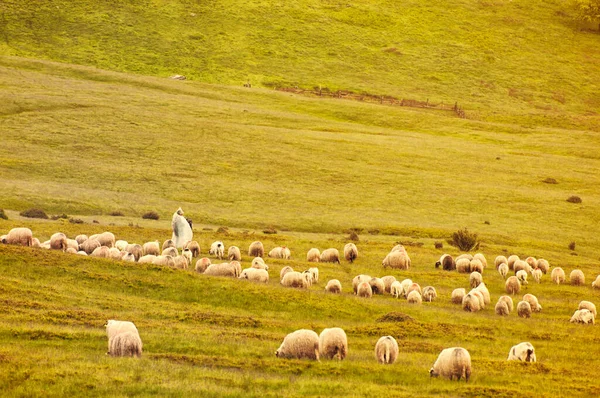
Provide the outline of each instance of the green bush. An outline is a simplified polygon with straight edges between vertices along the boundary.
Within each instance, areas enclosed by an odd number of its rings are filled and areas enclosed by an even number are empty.
[[[141,216],[143,219],[147,219],[158,220],[160,217],[158,213],[154,211],[150,211]]]
[[[21,212],[20,213],[21,216],[29,218],[34,218],[47,219],[49,218],[47,214],[42,210],[37,208],[30,208],[32,209],[25,210]]]
[[[475,233],[469,232],[466,227],[463,229],[453,233],[450,240],[447,242],[451,245],[457,247],[461,250],[467,252],[474,249],[478,248],[479,244],[477,240],[478,235]]]

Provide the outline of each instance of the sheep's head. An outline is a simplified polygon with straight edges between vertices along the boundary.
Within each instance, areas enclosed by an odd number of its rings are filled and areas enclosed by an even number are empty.
[[[181,207],[175,212],[179,215],[183,215],[184,213]]]
[[[435,368],[431,368],[429,372],[430,373],[430,377],[438,377],[439,375],[440,374],[433,369]]]
[[[438,260],[435,264],[435,268],[439,268],[441,264],[440,260],[439,262]]]

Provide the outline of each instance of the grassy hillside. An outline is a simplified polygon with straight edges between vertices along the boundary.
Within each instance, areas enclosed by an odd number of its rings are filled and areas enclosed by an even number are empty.
[[[223,239],[226,245],[238,245],[244,253],[251,241],[259,238],[268,249],[283,244],[291,248],[293,260],[269,260],[271,281],[262,285],[146,265],[130,264],[33,249],[0,246],[0,308],[4,314],[0,323],[0,388],[5,396],[71,395],[110,396],[200,394],[204,396],[319,396],[335,394],[342,396],[386,395],[403,396],[471,396],[508,397],[591,396],[599,394],[600,384],[591,369],[597,368],[599,355],[595,327],[569,324],[568,319],[582,298],[598,302],[598,292],[591,289],[590,282],[598,271],[579,256],[550,261],[563,266],[567,272],[576,267],[583,269],[588,279],[585,287],[555,286],[546,274],[541,284],[530,283],[521,293],[535,293],[544,309],[530,319],[520,319],[514,313],[505,319],[494,315],[492,306],[472,315],[449,303],[450,292],[457,287],[468,287],[468,275],[435,270],[433,264],[440,254],[426,238],[422,247],[407,246],[414,262],[411,271],[384,271],[379,263],[394,242],[384,235],[359,242],[360,257],[355,264],[319,264],[320,282],[307,291],[279,287],[277,275],[285,264],[301,270],[309,267],[303,258],[309,247],[341,247],[346,240],[340,235],[250,235],[234,232],[229,235],[197,230],[195,236],[204,252],[214,239]],[[273,354],[286,334],[302,327],[321,331],[323,327],[344,327],[349,337],[349,355],[344,362],[277,359]],[[351,278],[360,272],[380,276],[390,274],[436,287],[440,299],[417,307],[385,295],[363,300],[351,295]],[[108,227],[103,219],[99,225],[74,225],[55,222],[26,222],[42,241],[58,229],[72,236],[109,229],[130,242],[167,238],[170,232],[160,224],[155,228]],[[145,344],[142,360],[108,358],[105,354],[107,342],[102,324],[111,318],[134,320]],[[442,348],[461,345],[470,350],[473,360],[473,381],[467,384],[429,378],[428,371]],[[391,333],[400,343],[401,357],[393,366],[379,366],[372,351],[378,338]],[[506,358],[511,345],[528,340],[536,347],[538,364],[507,363]],[[503,291],[503,280],[492,267],[483,273],[494,303]],[[323,293],[323,287],[330,278],[341,279],[344,292],[340,297]],[[0,220],[0,232],[23,222]],[[490,249],[484,253],[491,262],[497,253]],[[244,268],[252,260],[243,254]]]
[[[597,33],[582,31],[573,18],[572,12],[564,1],[509,0],[475,1],[455,0],[438,3],[420,0],[400,1],[322,1],[305,0],[293,2],[213,1],[163,0],[99,2],[62,0],[44,1],[5,1],[1,7],[0,54],[41,58],[140,74],[163,76],[181,74],[202,82],[240,85],[248,80],[257,86],[299,85],[305,87],[324,86],[333,89],[347,89],[421,100],[464,104],[470,117],[492,121],[508,121],[520,124],[541,124],[564,127],[598,128],[600,57],[600,44]]]

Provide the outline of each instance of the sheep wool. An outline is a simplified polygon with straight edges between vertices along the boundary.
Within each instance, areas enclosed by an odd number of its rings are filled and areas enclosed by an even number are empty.
[[[230,246],[228,249],[228,257],[229,261],[241,261],[241,253],[239,247],[235,246]]]
[[[411,261],[407,253],[402,251],[392,251],[386,256],[382,262],[383,267],[385,268],[389,267],[395,269],[408,270],[410,267]]]
[[[527,301],[530,305],[532,311],[535,312],[541,312],[542,308],[542,307],[539,303],[537,297],[532,294],[527,293],[523,297],[523,301]]]
[[[316,267],[312,267],[308,269],[308,271],[310,274],[312,278],[312,283],[314,284],[318,283],[319,279],[319,269]]]
[[[307,253],[307,254],[306,258],[307,262],[319,262],[320,260],[321,253],[320,253],[319,249],[315,248],[311,248]]]
[[[301,273],[296,271],[291,271],[286,273],[283,277],[280,282],[284,287],[303,288],[310,288],[310,275]]]
[[[216,241],[211,244],[211,247],[209,251],[209,254],[214,256],[218,258],[220,260],[222,260],[224,256],[224,251],[225,247],[222,241]]]
[[[499,265],[503,263],[506,263],[508,266],[508,260],[505,256],[501,255],[500,255],[496,257],[494,262],[495,264],[496,269],[498,269]]]
[[[487,267],[487,261],[485,257],[482,253],[476,253],[473,257],[473,259],[476,259],[480,261],[484,269],[485,268]]]
[[[422,297],[418,290],[414,290],[410,292],[407,297],[407,302],[410,304],[421,304],[422,302]]]
[[[172,239],[169,239],[164,241],[162,246],[161,249],[161,250],[165,251],[164,250],[170,247],[176,248],[176,244],[175,243]]]
[[[472,262],[468,259],[463,257],[464,258],[458,258],[456,261],[456,268],[457,272],[462,273],[467,273],[471,272],[470,263]]]
[[[408,294],[409,290],[409,289],[413,284],[412,280],[408,279],[404,279],[404,280],[400,282],[401,286],[400,296],[406,298]]]
[[[561,267],[557,267],[553,269],[551,273],[551,280],[557,284],[564,283],[566,279],[566,276],[564,271]]]
[[[462,302],[462,306],[465,311],[472,312],[476,312],[482,309],[482,300],[475,294],[471,291],[463,297]]]
[[[141,245],[137,244],[129,244],[125,247],[124,251],[125,251],[134,255],[136,261],[138,261],[143,255],[143,248]]]
[[[160,249],[159,242],[157,241],[153,241],[155,242],[148,242],[144,243],[143,248],[143,254],[146,255],[153,255],[157,256],[160,255],[161,250]]]
[[[598,275],[592,284],[592,288],[596,289],[600,289],[600,275]]]
[[[67,247],[67,238],[64,233],[56,233],[51,236],[50,243],[50,248],[54,250],[66,251]]]
[[[353,288],[353,292],[356,294],[358,289],[358,285],[363,282],[367,282],[368,283],[372,278],[371,276],[363,274],[361,274],[354,277],[352,283]]]
[[[505,289],[508,294],[515,295],[519,293],[521,285],[519,281],[516,276],[511,276],[506,280],[505,285]]]
[[[571,323],[591,324],[595,324],[595,317],[593,313],[587,309],[579,309],[581,310],[576,310],[570,320]]]
[[[462,304],[464,298],[466,294],[466,289],[464,288],[458,288],[454,289],[451,295],[451,302],[455,304]]]
[[[251,268],[247,268],[242,271],[239,277],[241,279],[245,279],[261,283],[268,283],[269,279],[268,271],[261,269]]]
[[[499,301],[504,301],[507,305],[510,312],[512,312],[514,309],[514,305],[513,301],[511,297],[506,295],[504,295],[499,298]]]
[[[519,256],[515,255],[512,255],[508,257],[507,262],[508,267],[509,265],[509,270],[513,270],[514,264],[516,261],[520,260]]]
[[[396,360],[399,354],[399,349],[397,341],[391,336],[382,336],[377,342],[375,348],[375,354],[377,359],[380,364],[393,364]]]
[[[471,358],[469,352],[465,349],[461,347],[453,347],[442,350],[433,366],[430,370],[430,377],[437,377],[441,376],[453,380],[453,378],[457,378],[459,380],[464,377],[466,382],[468,382],[472,373],[471,364]]]
[[[294,271],[292,267],[290,266],[286,266],[282,268],[280,272],[280,282],[283,279],[284,275],[290,272]],[[252,267],[255,268],[257,267]]]
[[[541,273],[546,274],[548,271],[550,267],[549,263],[547,260],[543,259],[538,259],[536,264],[536,268],[538,268],[543,272]]]
[[[482,262],[478,258],[474,258],[470,261],[469,266],[470,273],[475,271],[480,273],[481,275],[483,272],[484,266]]]
[[[320,262],[336,263],[340,264],[340,259],[339,252],[336,248],[330,248],[325,250],[321,253]]]
[[[434,301],[437,297],[437,293],[436,289],[432,286],[426,286],[423,290],[423,294],[422,296],[423,300],[427,302],[431,302]]]
[[[537,268],[532,271],[532,276],[537,283],[539,284],[541,281],[541,280],[543,273],[541,269],[539,268]]]
[[[119,250],[123,252],[129,243],[127,241],[123,240],[118,240],[115,243],[115,247]]]
[[[276,357],[281,358],[299,358],[297,359],[307,358],[315,360],[319,360],[319,336],[314,331],[305,329],[300,329],[289,334],[285,337],[282,343],[275,353]]]
[[[495,306],[495,313],[498,315],[504,316],[508,316],[510,313],[508,306],[505,301],[499,300],[498,301]]]
[[[184,249],[188,249],[192,252],[192,256],[194,257],[198,257],[200,255],[201,251],[201,249],[199,243],[196,241],[189,241],[184,245]]]
[[[139,334],[138,330],[134,323],[130,321],[108,320],[106,324],[104,325],[106,329],[106,333],[109,341],[109,351],[110,349],[110,340],[115,336],[121,333],[130,332],[134,332],[135,334]]]
[[[390,293],[391,293],[391,286],[396,280],[396,278],[394,276],[388,275],[381,278],[384,283],[385,288],[385,292]]]
[[[523,342],[514,346],[510,349],[509,354],[507,360],[511,361],[536,362],[535,350],[532,344],[528,342]]]
[[[152,254],[148,254],[143,256],[138,260],[139,265],[140,264],[149,264],[153,262],[153,261],[157,256]]]
[[[33,236],[32,231],[28,228],[21,227],[19,228],[14,228],[9,231],[7,235],[4,236],[2,243],[13,245],[32,246]]]
[[[211,265],[211,261],[209,258],[206,257],[198,259],[195,265],[195,271],[199,273],[203,273],[207,268],[207,267]]]
[[[469,279],[471,289],[477,287],[479,284],[483,282],[482,275],[478,271],[474,271],[472,272],[471,273]]]
[[[252,242],[249,246],[248,252],[248,256],[253,257],[264,257],[264,247],[261,241],[254,241],[256,242]]]
[[[390,291],[391,295],[396,298],[399,298],[400,295],[402,290],[402,286],[400,282],[398,281],[394,281],[391,286]]]
[[[578,308],[579,310],[586,309],[590,311],[594,316],[595,318],[597,315],[597,313],[595,304],[589,301],[581,301],[578,306]]]
[[[175,267],[175,263],[173,257],[171,256],[166,256],[160,255],[162,256],[157,256],[153,259],[152,264],[155,265],[163,266],[173,268]]]
[[[371,285],[372,293],[374,294],[383,295],[385,291],[385,286],[383,280],[380,278],[374,277],[369,280],[369,284]]]
[[[109,355],[113,357],[136,357],[140,358],[142,355],[142,342],[138,333],[130,332],[125,332],[116,335],[109,340]]]
[[[530,303],[526,301],[520,301],[517,305],[517,313],[519,317],[528,318],[532,317],[531,316],[532,311]]]
[[[570,281],[571,285],[580,286],[585,284],[585,277],[582,271],[577,269],[574,269],[570,274]]]
[[[269,268],[261,257],[255,257],[252,261],[251,266],[252,268],[263,269],[268,270]]]
[[[176,247],[168,247],[162,251],[161,255],[165,256],[169,256],[174,257],[180,254],[179,253]]]
[[[220,276],[231,277],[235,278],[239,277],[241,271],[239,271],[234,263],[228,263],[212,264],[208,266],[204,272],[205,275],[216,276]]]
[[[334,279],[329,281],[328,280],[325,290],[328,292],[337,294],[341,293],[342,289],[341,283],[338,279]]]
[[[498,271],[503,278],[506,279],[506,277],[509,271],[508,265],[506,263],[502,263],[497,267]]]
[[[454,270],[456,269],[456,265],[455,261],[450,254],[443,254],[440,258],[435,264],[435,268],[439,268],[441,265],[443,270],[449,271]]]
[[[356,259],[358,256],[358,250],[355,244],[353,243],[347,243],[344,247],[344,257],[348,262],[353,263]]]
[[[345,359],[348,351],[348,343],[345,331],[340,328],[337,327],[333,328],[327,328],[322,331],[319,337],[319,353],[321,358],[332,359],[336,357],[340,360]]]
[[[367,282],[361,282],[358,286],[356,295],[359,297],[371,298],[373,293],[370,284]]]

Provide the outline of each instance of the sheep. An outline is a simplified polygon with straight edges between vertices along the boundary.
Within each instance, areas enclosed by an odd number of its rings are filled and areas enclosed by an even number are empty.
[[[480,283],[484,282],[483,281],[481,273],[477,272],[478,271],[473,271],[470,275],[469,280],[471,289],[477,287]]]
[[[406,270],[410,269],[411,261],[407,253],[406,252],[398,251],[392,251],[386,256],[382,262],[383,267],[386,268],[388,267],[396,269]]]
[[[201,249],[199,243],[196,241],[189,241],[184,245],[184,249],[188,249],[192,252],[192,256],[194,257],[198,257],[200,255],[201,251]]]
[[[470,272],[479,272],[481,275],[483,272],[484,266],[482,262],[478,258],[474,258],[470,261],[469,268]]]
[[[541,281],[541,280],[543,273],[541,269],[539,268],[537,268],[532,271],[532,275],[535,281],[539,284]]]
[[[483,282],[482,282],[473,290],[475,290],[479,291],[482,295],[484,300],[485,305],[489,305],[491,302],[490,294],[485,283]]]
[[[188,266],[191,265],[193,257],[192,252],[190,249],[185,248],[182,252],[182,256],[186,258]]]
[[[72,248],[73,247],[68,247],[65,251],[65,253],[72,254],[76,254],[77,252],[77,250]]]
[[[469,259],[465,258],[460,258],[456,260],[456,268],[457,272],[462,273],[467,273],[471,272],[470,264],[471,262]]]
[[[123,251],[125,251],[125,249],[129,243],[127,241],[123,240],[118,240],[115,242],[115,246],[118,250]]]
[[[422,294],[422,290],[419,284],[417,283],[412,283],[405,291],[405,295],[407,296],[413,291],[417,291],[421,296]]]
[[[109,350],[108,354],[113,357],[136,357],[140,358],[142,354],[142,342],[139,334],[132,332],[124,332],[112,337],[109,341]]]
[[[541,312],[542,308],[542,307],[539,303],[537,297],[532,294],[526,293],[523,297],[523,301],[527,301],[530,305],[532,311],[535,312]]]
[[[481,293],[471,291],[463,297],[462,302],[463,310],[471,312],[476,312],[482,309],[481,307],[482,303],[482,299],[476,295]]]
[[[282,343],[275,353],[276,357],[281,358],[299,358],[297,359],[307,358],[319,361],[319,337],[313,330],[301,329],[286,335]]]
[[[271,250],[268,254],[268,257],[275,258],[285,259],[289,259],[291,258],[291,254],[290,249],[284,246],[282,247],[276,247]]]
[[[517,313],[519,317],[528,318],[532,317],[531,316],[532,311],[530,303],[526,301],[520,301],[517,305]]]
[[[240,272],[237,268],[233,262],[232,263],[228,263],[212,264],[208,266],[204,272],[205,275],[216,276],[221,276],[237,278],[240,274]]]
[[[142,257],[143,253],[143,249],[141,245],[137,244],[128,244],[125,249],[125,251],[130,253],[134,255],[136,261],[137,261]]]
[[[547,260],[543,259],[538,259],[535,268],[536,268],[540,269],[545,275],[547,273],[550,267],[549,263]]]
[[[32,231],[28,228],[21,227],[19,228],[14,228],[9,231],[8,234],[3,237],[2,243],[11,245],[32,246],[33,238]]]
[[[464,253],[458,256],[457,256],[455,260],[457,261],[464,258],[464,259],[468,259],[470,261],[474,258],[473,256],[467,253]]]
[[[253,242],[249,245],[248,256],[253,257],[264,257],[264,248],[263,244],[259,241],[254,241],[256,242]]]
[[[454,289],[451,295],[451,302],[455,304],[462,304],[464,298],[466,294],[466,292],[465,288],[458,288]]]
[[[222,260],[224,255],[224,247],[225,249],[223,242],[219,241],[216,241],[211,244],[211,247],[209,251],[209,254],[214,256],[218,258],[220,260]]]
[[[138,330],[134,323],[130,321],[108,320],[104,327],[106,328],[106,332],[109,342],[109,351],[110,349],[110,340],[115,336],[121,333],[132,332],[136,334],[139,334]]]
[[[471,366],[471,358],[469,352],[465,349],[461,347],[453,347],[442,350],[430,371],[430,377],[436,377],[440,376],[448,378],[452,381],[455,376],[459,381],[463,376],[468,383],[472,371]]]
[[[484,269],[485,268],[487,267],[487,261],[485,257],[482,253],[476,253],[473,257],[473,259],[476,259],[480,261]]]
[[[498,269],[500,265],[500,264],[505,263],[508,265],[508,260],[505,256],[501,255],[500,255],[495,258],[495,265],[496,269]]]
[[[394,281],[391,286],[390,291],[391,295],[396,298],[398,298],[400,295],[402,290],[402,286],[400,282],[398,281]]]
[[[532,269],[536,267],[537,261],[537,259],[531,256],[528,256],[525,261]]]
[[[79,248],[79,245],[77,241],[73,239],[68,239],[67,237],[66,241],[67,245],[67,249],[69,249],[70,248],[75,250],[75,252],[77,252]],[[33,244],[32,244],[33,246],[35,245]],[[66,252],[66,249],[65,250]]]
[[[173,257],[174,267],[174,268],[179,269],[187,270],[190,262],[189,262],[187,257],[183,255],[178,255]]]
[[[41,246],[41,244],[38,238],[33,237],[31,247],[38,248],[42,247]],[[4,239],[6,239],[6,235],[2,236],[4,237],[0,237],[0,242],[3,242]]]
[[[358,250],[355,244],[353,243],[347,243],[344,247],[344,257],[348,262],[353,263],[354,261],[358,256]]]
[[[257,282],[264,283],[268,283],[269,279],[268,271],[263,269],[247,268],[240,273],[239,279],[245,279]]]
[[[99,241],[101,245],[110,248],[114,247],[115,241],[115,237],[113,233],[109,232],[103,232],[103,233],[95,235],[90,236],[89,240],[90,239],[95,239]]]
[[[46,240],[48,241],[43,242],[40,244],[40,248],[47,250],[50,250],[51,246],[50,248],[50,240]]]
[[[590,323],[595,324],[595,317],[593,313],[587,309],[578,309],[580,310],[576,310],[570,320],[571,323],[579,323],[586,324]]]
[[[407,252],[404,246],[400,244],[397,244],[392,248],[390,252],[401,252],[405,254],[407,254]]]
[[[93,252],[89,256],[103,258],[108,258],[110,249],[108,247],[104,246],[100,246],[93,250]]]
[[[54,250],[56,250],[65,251],[67,247],[67,238],[64,233],[59,233],[52,234],[50,241],[50,248]]]
[[[375,348],[375,354],[377,359],[380,364],[393,364],[396,360],[399,354],[399,349],[398,344],[394,337],[390,336],[382,336],[377,342]]]
[[[530,265],[526,262],[522,260],[517,260],[513,265],[513,269],[515,274],[522,270],[526,272],[527,273],[531,272],[532,269]]]
[[[373,293],[370,284],[367,282],[362,282],[358,285],[356,295],[359,297],[371,298]]]
[[[340,264],[340,259],[338,250],[334,248],[330,248],[325,250],[321,253],[320,260],[320,262],[323,262],[336,263]]]
[[[551,280],[557,284],[564,283],[566,278],[566,276],[564,271],[561,267],[557,267],[553,269],[551,273]]]
[[[358,285],[363,282],[367,282],[368,283],[372,278],[371,276],[363,274],[362,274],[355,276],[352,281],[353,290],[354,294],[356,294],[358,289]]]
[[[578,308],[579,310],[584,309],[591,311],[595,318],[597,316],[596,305],[589,301],[581,301],[579,304]]]
[[[121,260],[127,262],[136,262],[136,260],[134,254],[127,252],[122,252],[121,255]]]
[[[171,239],[168,239],[164,241],[161,249],[163,251],[168,248],[171,247],[176,248],[176,246],[175,242]]]
[[[511,297],[506,295],[504,295],[499,298],[499,301],[503,301],[506,303],[510,313],[511,312],[514,310],[514,305],[513,301]]]
[[[439,268],[441,265],[443,270],[451,271],[456,269],[456,264],[454,259],[453,259],[451,255],[447,254],[443,254],[440,258],[435,264],[435,268]]]
[[[153,261],[157,256],[152,254],[148,254],[143,256],[138,260],[139,265],[140,264],[145,264],[152,263]]]
[[[229,261],[241,261],[241,253],[239,247],[235,246],[230,246],[228,249],[228,257]]]
[[[532,344],[528,342],[523,342],[514,346],[510,349],[507,361],[515,361],[532,362],[536,362],[535,350]]]
[[[319,249],[315,248],[311,248],[307,253],[306,260],[308,262],[319,262],[320,260],[321,253],[320,253]]]
[[[426,286],[423,290],[423,294],[422,296],[423,300],[427,302],[431,302],[435,300],[437,297],[437,292],[433,286]]]
[[[391,293],[391,286],[396,280],[396,278],[394,276],[388,275],[381,278],[383,280],[385,288],[385,292],[390,293]]]
[[[159,255],[161,256],[157,256],[152,260],[152,264],[155,265],[173,268],[175,267],[175,263],[173,257],[171,256],[167,256]]]
[[[600,289],[600,275],[598,275],[595,280],[596,281],[592,282],[592,288],[595,289]]]
[[[305,288],[309,288],[311,284],[311,278],[309,274],[305,274],[295,271],[290,271],[284,275],[280,282],[284,287]]]
[[[175,256],[179,255],[177,248],[173,247],[168,247],[162,251],[161,255],[165,256],[169,255],[168,256],[176,257]]]
[[[242,267],[240,262],[234,260],[230,262],[230,266],[234,268],[236,271],[236,276],[240,277],[238,276],[240,275],[242,271]],[[269,268],[265,269],[268,270],[268,269]]]
[[[527,285],[528,283],[527,279],[528,275],[526,271],[524,270],[520,270],[516,272],[516,276],[519,281],[521,285]]]
[[[585,284],[585,277],[582,271],[577,269],[574,269],[570,274],[570,281],[571,285],[579,286]]]
[[[509,271],[508,265],[506,263],[502,263],[497,267],[498,271],[504,280],[506,277]]]
[[[385,291],[385,286],[383,280],[380,278],[374,277],[370,279],[369,283],[371,287],[373,295],[374,294],[383,295]]]
[[[206,257],[198,259],[195,265],[195,271],[199,273],[203,273],[211,264],[211,260],[209,258]]]
[[[511,276],[506,280],[505,285],[505,289],[508,294],[515,295],[519,293],[520,291],[521,285],[519,281],[516,276]]]
[[[509,265],[509,270],[513,270],[514,263],[520,259],[518,255],[512,255],[508,257],[507,262],[508,267]]]
[[[88,254],[84,251],[78,251],[77,253],[78,255],[82,255],[87,256]]]
[[[290,266],[286,266],[282,268],[280,272],[280,281],[281,281],[286,273],[294,271],[292,270],[294,269]]]
[[[252,268],[263,269],[267,270],[270,268],[269,267],[264,261],[261,257],[256,257],[252,260],[251,265]]]
[[[160,255],[161,250],[160,249],[159,243],[158,241],[154,241],[152,242],[148,242],[144,243],[142,247],[144,256],[145,255],[154,255],[156,256]]]
[[[171,238],[174,242],[176,248],[183,248],[186,243],[192,240],[193,236],[192,226],[184,216],[183,210],[180,206],[177,211],[173,214],[172,221],[171,225],[173,233]]]
[[[319,353],[321,358],[332,359],[337,356],[339,360],[345,359],[348,351],[348,343],[346,334],[344,330],[338,327],[333,328],[325,328],[319,336]]]
[[[412,280],[408,279],[404,279],[404,280],[400,282],[401,286],[400,296],[404,297],[405,298],[407,297],[409,288],[413,285],[413,284]]]
[[[407,302],[410,304],[422,304],[422,297],[418,290],[412,290],[407,296]]]
[[[319,277],[319,271],[317,267],[312,267],[308,269],[308,272],[311,274],[312,278],[312,283],[314,284],[318,283]]]
[[[495,313],[498,315],[504,316],[508,316],[510,312],[508,306],[506,302],[500,299],[499,299],[495,306]]]
[[[80,245],[87,240],[88,240],[88,236],[84,234],[80,234],[75,237],[75,239],[79,245]]]
[[[340,281],[336,279],[334,279],[328,281],[326,287],[325,286],[325,291],[332,293],[338,294],[342,292],[342,287]]]

